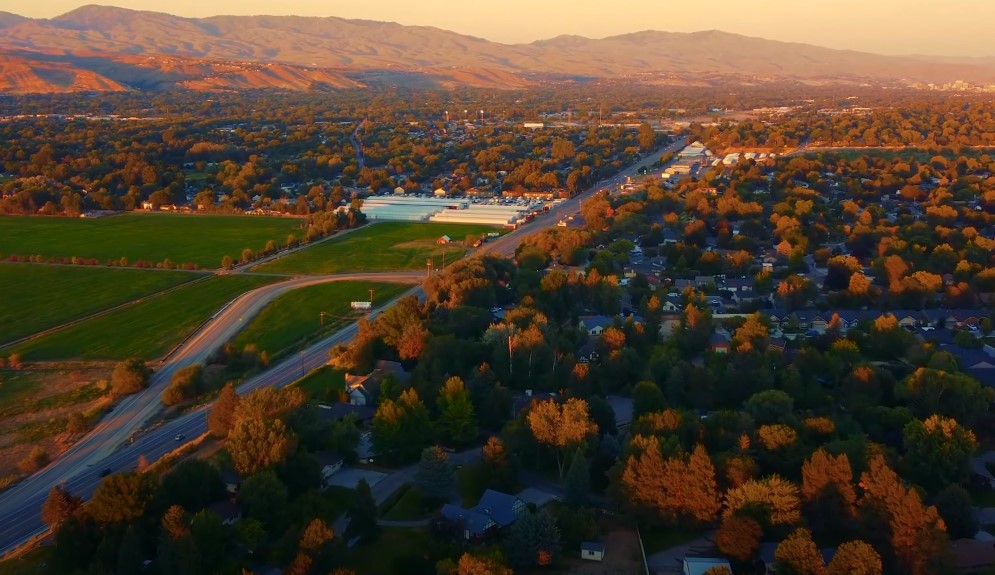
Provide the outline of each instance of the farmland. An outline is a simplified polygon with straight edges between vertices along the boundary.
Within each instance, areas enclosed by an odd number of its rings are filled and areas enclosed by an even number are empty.
[[[162,356],[191,333],[224,304],[244,292],[281,279],[276,277],[231,275],[217,277],[139,302],[25,343],[13,349],[27,360],[35,361],[76,359],[91,360],[116,360],[132,357],[151,359]]]
[[[314,274],[318,275],[365,271],[379,271],[426,268],[426,259],[432,258],[436,267],[441,266],[444,253],[447,262],[455,261],[466,254],[461,242],[469,235],[480,235],[500,230],[490,226],[462,224],[387,222],[368,226],[335,239],[321,243],[259,266],[254,271],[278,273]],[[438,245],[435,240],[446,234],[459,244]]]
[[[411,287],[403,284],[360,282],[334,282],[301,288],[285,294],[268,304],[234,340],[236,349],[242,349],[247,343],[255,344],[260,351],[264,350],[273,356],[307,340],[311,341],[320,336],[330,333],[347,322],[353,321],[362,315],[350,309],[350,301],[369,301],[369,290],[373,289],[375,302],[386,302]]]
[[[23,256],[42,256],[42,260],[77,257],[104,262],[126,258],[131,265],[142,259],[153,264],[168,259],[178,264],[192,263],[205,268],[217,268],[225,254],[238,261],[243,249],[262,250],[270,239],[283,246],[290,233],[300,237],[302,220],[295,218],[161,214],[136,214],[130,213],[95,219],[0,217],[0,256],[5,258],[12,254]]]
[[[202,274],[177,271],[154,271],[142,270],[4,263],[0,265],[0,285],[4,286],[4,305],[0,307],[0,344],[97,312],[104,309],[202,277]]]

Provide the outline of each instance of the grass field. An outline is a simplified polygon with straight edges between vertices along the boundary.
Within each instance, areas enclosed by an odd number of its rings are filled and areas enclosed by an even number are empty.
[[[0,283],[3,287],[4,305],[0,306],[0,345],[83,316],[198,278],[199,274],[177,271],[155,271],[131,269],[98,268],[2,263],[0,267]]]
[[[462,257],[466,250],[461,244],[467,235],[479,235],[500,230],[491,226],[460,224],[386,222],[372,225],[258,266],[255,270],[276,273],[331,274],[355,271],[376,271],[410,269],[425,269],[427,258],[434,258],[434,267],[441,267],[444,253],[448,264]],[[460,244],[438,245],[435,241],[444,234]]]
[[[309,398],[319,401],[338,402],[339,392],[345,389],[344,378],[345,372],[340,370],[336,370],[327,365],[325,365],[309,373],[303,378],[297,381],[295,385],[303,390]]]
[[[404,573],[406,567],[401,561],[415,557],[422,557],[430,546],[431,539],[427,530],[419,528],[383,528],[380,537],[375,544],[367,545],[360,545],[346,550],[346,566],[361,574],[375,574]]]
[[[300,288],[280,296],[265,307],[234,340],[236,349],[242,349],[246,344],[254,343],[260,351],[265,350],[273,357],[282,351],[299,347],[305,339],[312,341],[318,337],[330,333],[348,321],[353,321],[363,314],[350,310],[350,301],[369,301],[369,289],[374,289],[374,302],[386,302],[413,286],[402,284],[345,281],[334,282]]]
[[[163,214],[129,214],[95,219],[46,218],[34,217],[0,217],[0,256],[5,257],[11,254],[51,257],[69,257],[94,258],[103,262],[124,257],[132,264],[141,259],[154,263],[168,258],[177,264],[194,263],[205,268],[219,268],[223,256],[228,255],[237,261],[243,249],[261,250],[270,239],[282,246],[291,233],[300,237],[302,220],[294,218]]]
[[[243,292],[281,279],[276,277],[237,275],[212,277],[205,282],[183,287],[169,293],[146,300],[25,343],[14,348],[27,360],[114,360],[136,357],[151,359],[160,357],[193,332],[207,319],[225,304]]]

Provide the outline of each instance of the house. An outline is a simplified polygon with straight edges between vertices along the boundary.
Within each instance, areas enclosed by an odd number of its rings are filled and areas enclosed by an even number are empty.
[[[614,326],[614,319],[603,315],[591,315],[589,316],[583,316],[579,317],[578,329],[584,330],[591,336],[600,336],[606,328]]]
[[[512,405],[512,418],[514,418],[524,411],[535,401],[546,401],[551,399],[555,400],[558,396],[555,392],[541,392],[535,393],[530,389],[525,391],[525,395],[517,395],[513,398]]]
[[[485,539],[494,530],[506,527],[514,523],[525,508],[525,503],[519,497],[491,489],[487,489],[481,497],[477,505],[469,509],[461,508],[451,504],[444,505],[441,511],[442,517],[457,524],[461,529],[461,536],[466,541]]]
[[[320,466],[322,478],[322,489],[327,488],[330,478],[341,469],[344,463],[343,458],[332,453],[326,452],[319,452],[314,455]]]
[[[444,235],[439,238],[438,238],[436,243],[439,245],[444,245],[448,244],[452,242],[452,240],[448,235]]]
[[[143,210],[153,210],[154,206],[152,202],[150,201],[143,201],[141,205]]]
[[[341,420],[348,416],[353,415],[357,418],[357,423],[363,423],[371,421],[375,415],[375,411],[372,406],[365,405],[361,406],[350,403],[340,403],[328,404],[320,403],[315,407],[318,416],[321,420],[336,422]]]
[[[682,566],[681,575],[702,575],[710,569],[724,566],[731,571],[731,566],[727,560],[719,558],[705,557],[685,557],[682,562]]]
[[[709,338],[709,346],[712,352],[717,353],[728,353],[731,348],[731,343],[728,337],[719,333],[713,333]]]
[[[225,500],[213,504],[206,508],[206,511],[213,513],[219,517],[223,525],[230,526],[239,520],[242,516],[240,506],[232,500]]]
[[[661,304],[660,308],[661,312],[670,313],[679,313],[683,311],[683,309],[679,302],[671,298],[666,298]]]
[[[580,547],[580,555],[581,559],[596,561],[603,561],[605,550],[605,546],[602,542],[584,541]]]
[[[227,492],[230,494],[235,494],[239,491],[241,483],[241,475],[230,469],[224,469],[220,471],[220,476],[226,487]]]
[[[364,376],[349,374],[345,374],[345,386],[349,399],[349,403],[359,406],[370,406],[374,405],[379,395],[380,385],[383,378],[383,371],[376,369],[370,373]]]

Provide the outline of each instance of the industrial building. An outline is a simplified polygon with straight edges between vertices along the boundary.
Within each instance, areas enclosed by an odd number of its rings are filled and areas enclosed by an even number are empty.
[[[543,209],[543,202],[521,203],[478,203],[473,200],[464,198],[442,198],[411,196],[373,196],[364,200],[362,210],[370,221],[411,221],[482,224],[507,227],[515,227],[529,220],[536,213]]]

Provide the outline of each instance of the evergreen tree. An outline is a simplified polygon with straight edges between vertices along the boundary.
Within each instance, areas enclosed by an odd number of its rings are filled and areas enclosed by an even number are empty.
[[[368,482],[363,478],[356,487],[354,496],[347,511],[348,524],[345,535],[346,539],[350,541],[358,537],[360,543],[369,543],[375,541],[379,536],[380,528],[377,522],[377,507]]]
[[[564,479],[564,502],[567,506],[575,508],[584,506],[586,504],[588,495],[590,490],[590,470],[588,461],[581,450],[578,450],[575,455]]]
[[[512,526],[506,541],[506,549],[509,565],[517,570],[522,570],[537,566],[543,567],[553,563],[560,551],[561,545],[560,532],[555,520],[548,512],[544,510],[537,513],[530,510],[523,512]]]
[[[139,575],[144,570],[144,556],[142,550],[141,540],[136,533],[133,526],[129,526],[122,539],[118,553],[116,575]]]
[[[470,444],[477,436],[477,425],[473,405],[470,400],[469,393],[460,377],[450,377],[440,391],[437,403],[440,414],[438,423],[443,440],[455,445],[461,446]]]
[[[446,500],[451,493],[455,483],[455,475],[453,467],[449,464],[446,453],[436,445],[423,450],[422,455],[413,479],[413,485],[426,498],[436,500]]]

